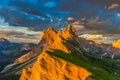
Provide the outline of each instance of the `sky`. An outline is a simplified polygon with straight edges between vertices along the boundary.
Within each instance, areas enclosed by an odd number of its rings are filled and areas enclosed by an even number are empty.
[[[40,39],[42,31],[43,30],[49,28],[47,27],[52,27],[58,30],[66,26],[67,26],[68,23],[74,24],[81,25],[85,28],[83,29],[81,29],[78,25],[79,34],[81,34],[81,32],[84,37],[94,36],[94,38],[93,39],[105,42],[109,42],[108,43],[116,40],[120,38],[120,0],[0,0],[0,35],[14,42],[31,42],[38,43]],[[98,35],[103,35],[99,37]]]

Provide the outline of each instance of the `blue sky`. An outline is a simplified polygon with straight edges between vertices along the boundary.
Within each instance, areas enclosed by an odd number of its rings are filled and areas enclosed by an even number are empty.
[[[0,33],[2,36],[5,31],[4,36],[8,38],[12,41],[13,35],[16,40],[17,40],[17,37],[20,40],[24,39],[24,41],[26,41],[25,39],[29,39],[28,42],[32,39],[34,40],[32,42],[36,41],[37,42],[39,41],[41,33],[41,31],[48,28],[48,27],[52,27],[56,29],[60,29],[66,26],[68,22],[69,23],[73,23],[77,21],[84,26],[86,31],[89,32],[86,34],[90,34],[93,31],[97,32],[93,34],[101,34],[105,36],[110,37],[111,34],[115,35],[119,35],[120,33],[120,1],[118,0],[0,0],[0,29],[1,33]],[[120,37],[116,36],[111,38],[110,39],[114,40],[119,38]],[[68,21],[67,18],[70,17],[74,18],[74,20]],[[9,34],[13,32],[11,31],[15,32],[13,34]],[[9,29],[9,33],[8,35],[8,31]],[[6,30],[7,32],[7,33],[5,32]],[[15,33],[16,31],[16,35]],[[19,31],[19,35],[18,33]],[[21,31],[21,35],[20,33]]]

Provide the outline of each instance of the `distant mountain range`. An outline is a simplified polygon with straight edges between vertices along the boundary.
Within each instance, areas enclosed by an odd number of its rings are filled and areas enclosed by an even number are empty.
[[[64,28],[63,30],[57,31],[51,28],[47,28],[49,29],[43,31],[42,37],[40,41],[37,46],[36,46],[29,52],[16,59],[14,63],[5,67],[1,72],[0,75],[0,80],[120,80],[120,64],[119,59],[120,61],[119,53],[119,49],[117,48],[115,48],[111,45],[104,44],[99,42],[91,41],[81,38],[79,38],[75,29],[70,25],[68,25],[68,28]]]
[[[119,46],[120,43],[117,41],[113,42],[112,46],[111,44],[105,44],[97,41],[87,40],[83,38],[79,38],[80,43],[83,43],[81,44],[82,46],[82,47],[87,53],[95,56],[95,55],[101,58],[107,58],[116,59],[117,60],[118,59],[119,61],[120,57],[120,48],[119,50],[120,44]]]
[[[28,52],[32,50],[31,49],[36,45],[30,43],[26,44],[27,43],[21,44],[23,43],[19,44],[21,43],[12,43],[6,39],[4,38],[0,38],[0,71],[7,65],[13,63],[14,61],[14,60]]]

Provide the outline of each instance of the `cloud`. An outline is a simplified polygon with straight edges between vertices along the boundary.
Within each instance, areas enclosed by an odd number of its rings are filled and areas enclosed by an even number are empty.
[[[80,20],[84,21],[87,18],[93,16],[99,15],[99,14],[103,15],[105,13],[100,13],[102,4],[106,3],[107,5],[108,1],[98,0],[100,1],[92,0],[60,0],[56,0],[58,1],[52,0],[43,0],[39,1],[35,0],[31,0],[27,1],[23,0],[17,0],[11,1],[9,0],[11,5],[10,5],[7,7],[1,9],[0,11],[0,15],[4,16],[6,21],[11,25],[18,26],[22,26],[30,28],[34,28],[32,30],[38,31],[39,30],[43,30],[50,26],[57,28],[55,27],[59,25],[54,24],[58,22],[59,22],[59,24],[64,24],[63,21],[65,21],[68,16],[72,16],[67,19],[68,21],[71,20],[75,20],[81,18],[83,18]],[[59,20],[60,18],[64,18],[60,21]],[[52,19],[53,23],[50,22]],[[112,2],[114,2],[116,1],[112,0]],[[61,26],[63,27],[65,25]],[[53,9],[48,9],[51,8]]]
[[[27,42],[38,43],[40,39],[41,33],[42,32],[34,32],[34,34],[27,34],[23,32],[20,30],[0,30],[0,36],[4,37],[8,39],[13,42]]]
[[[32,29],[28,29],[27,27],[16,26],[12,26],[7,23],[5,23],[3,18],[1,18],[0,23],[0,36],[3,37],[4,37],[13,42],[19,42],[17,41],[22,42],[30,42],[37,43],[39,41],[41,33],[41,31],[33,31]]]
[[[84,34],[80,36],[82,37],[90,40],[95,39],[103,38],[104,36],[101,34]]]
[[[71,24],[74,25],[84,25],[86,23],[79,21],[75,21]]]
[[[69,21],[73,21],[75,19],[72,17],[68,17],[67,20]]]
[[[108,27],[112,24],[111,21],[107,20],[103,21],[105,20],[101,20],[98,16],[94,18],[89,18],[91,19],[87,18],[89,19],[85,18],[83,21],[83,19],[79,21],[75,21],[71,24],[76,25],[83,25],[86,29],[93,30],[104,30],[102,31],[107,30]]]
[[[108,39],[111,37],[105,36],[103,35],[105,34],[84,34],[80,36],[78,36],[84,38],[88,40],[99,41],[97,42],[107,43],[111,43],[111,40]]]
[[[113,4],[106,8],[109,10],[117,8],[120,6],[120,5],[116,3],[114,4]]]
[[[44,6],[48,8],[53,8],[57,6],[57,2],[55,1],[49,1],[45,3]]]
[[[91,19],[85,24],[86,26],[86,28],[92,29],[96,30],[94,29],[99,30],[107,30],[107,28],[111,25],[111,21],[107,20],[105,21],[99,21],[99,18],[96,17],[95,19]]]
[[[80,21],[85,21],[86,19],[86,17],[84,17],[80,19],[82,20]]]
[[[86,21],[85,19],[84,21],[80,19],[79,21],[75,21],[71,24],[74,25],[78,25],[74,27],[77,27],[77,30],[79,34],[89,34],[87,33],[98,34],[96,33],[101,34],[105,34],[103,35],[110,34],[119,34],[120,36],[120,24],[117,22],[116,24],[112,24],[115,23],[110,21],[112,20],[104,20],[99,17],[94,17],[96,18],[89,18],[91,19],[87,18],[86,17]],[[81,26],[85,27],[83,28],[85,29],[82,28],[81,30]]]
[[[75,25],[80,25],[82,23],[80,21],[76,21],[71,24]]]
[[[3,30],[1,31],[0,29],[0,34],[5,35],[23,35],[24,33],[20,30]]]
[[[117,19],[114,17],[116,12],[119,13],[117,9],[118,9],[120,5],[120,1],[118,0],[28,0],[30,1],[24,0],[2,0],[2,2],[0,4],[0,15],[4,17],[0,17],[0,30],[7,30],[3,32],[5,32],[5,36],[8,35],[7,37],[10,37],[11,40],[13,36],[14,38],[19,38],[19,40],[30,38],[35,39],[40,36],[40,34],[39,32],[45,29],[50,26],[56,28],[54,29],[59,29],[64,27],[67,18],[68,22],[73,22],[74,25],[82,25],[85,29],[90,31],[90,30],[95,33],[100,33],[98,32],[105,33],[118,33],[118,35],[120,30],[119,26],[120,24],[118,24],[120,20],[119,16],[115,16],[117,17]],[[103,7],[106,6],[107,10]],[[80,28],[82,27],[80,26],[79,26]]]

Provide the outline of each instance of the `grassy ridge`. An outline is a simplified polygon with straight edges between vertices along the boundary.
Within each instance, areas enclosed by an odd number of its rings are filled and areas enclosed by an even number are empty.
[[[54,52],[47,51],[47,53],[53,56],[63,59],[76,65],[82,67],[86,69],[92,73],[92,76],[94,76],[95,80],[120,80],[120,75],[111,75],[115,72],[117,72],[117,74],[120,74],[120,68],[119,66],[115,66],[113,65],[116,65],[116,62],[109,60],[109,62],[108,60],[106,64],[106,60],[101,60],[95,57],[87,56],[85,60],[85,58],[83,59],[82,57],[78,56],[75,54],[74,53],[68,54],[60,50],[54,50]],[[114,66],[115,67],[111,67],[113,66]]]

